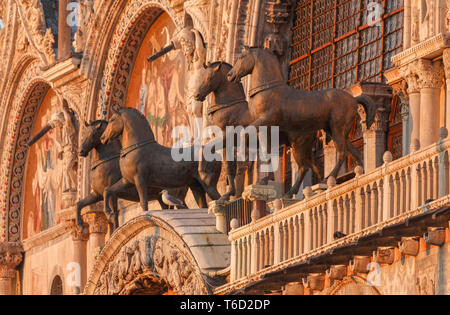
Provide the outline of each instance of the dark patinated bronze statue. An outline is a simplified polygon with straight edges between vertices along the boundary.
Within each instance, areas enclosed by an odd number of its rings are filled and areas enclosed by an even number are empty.
[[[87,197],[77,202],[76,207],[76,223],[79,229],[84,229],[81,217],[81,212],[84,207],[94,204],[104,199],[104,195],[107,188],[118,182],[122,177],[119,164],[121,148],[120,140],[116,139],[112,140],[105,144],[102,143],[100,139],[108,124],[106,120],[99,120],[89,123],[85,123],[85,129],[83,137],[83,141],[80,147],[79,155],[82,157],[87,157],[89,152],[93,151],[92,163],[90,175],[91,192]],[[118,208],[117,199],[109,205],[112,211],[105,213],[111,224],[111,231],[118,227]],[[118,193],[118,198],[136,202],[140,201],[138,192],[133,185],[128,188]],[[162,209],[168,209],[168,205],[164,204],[160,193],[162,189],[152,188],[148,191],[148,196],[149,200],[158,200]],[[171,194],[184,201],[187,192],[187,188],[182,188],[175,191],[170,191]]]
[[[210,93],[214,93],[213,104],[208,108],[208,112],[211,124],[220,127],[225,135],[227,126],[241,126],[246,127],[253,121],[247,103],[243,87],[240,80],[231,82],[227,80],[227,75],[233,67],[227,63],[223,62],[217,62],[212,64],[207,65],[206,74],[196,96],[199,101],[203,101]],[[314,161],[312,152],[316,139],[316,133],[312,132],[304,134],[300,133],[290,132],[286,139],[286,135],[282,135],[282,141],[291,146],[294,158],[299,168],[297,180],[293,187],[286,193],[286,197],[290,197],[297,193],[307,172],[311,167],[320,180],[321,175],[319,170]],[[226,161],[226,171],[230,183],[234,183],[234,177],[236,173],[236,164],[232,162]],[[226,200],[235,193],[235,185],[232,186],[222,198]]]
[[[269,51],[259,48],[246,48],[238,59],[234,68],[229,72],[228,77],[230,81],[235,82],[248,75],[252,75],[250,82],[249,109],[254,122],[250,124],[256,127],[263,126],[279,126],[281,132],[288,133],[291,138],[292,133],[309,133],[323,130],[334,140],[338,153],[338,163],[329,176],[336,177],[348,153],[356,160],[359,165],[363,165],[359,151],[352,145],[348,137],[358,113],[358,106],[362,105],[367,115],[367,125],[369,129],[374,120],[377,109],[370,97],[363,95],[356,98],[344,90],[334,89],[319,91],[301,91],[288,86],[284,81],[280,65],[276,56]]]
[[[157,143],[152,130],[146,118],[137,110],[129,108],[119,109],[115,110],[101,138],[102,143],[107,143],[120,137],[122,146],[120,161],[120,167],[123,179],[105,191],[105,212],[109,211],[109,203],[117,198],[117,194],[135,186],[138,192],[141,206],[144,211],[148,211],[149,190],[153,188],[164,189],[188,186],[191,190],[199,207],[207,208],[206,193],[214,200],[220,199],[216,186],[220,175],[220,163],[214,162],[209,163],[208,173],[201,175],[198,170],[198,162],[192,157],[191,161],[184,161],[176,162],[172,157],[172,150]]]

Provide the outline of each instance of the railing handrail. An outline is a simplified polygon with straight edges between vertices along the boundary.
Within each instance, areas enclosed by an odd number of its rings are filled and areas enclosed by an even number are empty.
[[[307,211],[317,206],[324,205],[327,201],[335,199],[343,195],[350,193],[358,188],[362,188],[377,181],[384,179],[387,176],[392,175],[401,170],[415,165],[420,162],[424,162],[437,154],[450,149],[450,138],[445,139],[441,139],[436,143],[394,161],[386,163],[366,174],[360,175],[349,181],[334,187],[331,187],[325,191],[287,207],[249,224],[230,231],[228,239],[232,242],[253,233],[256,233],[268,227],[269,225],[280,222],[289,218]]]

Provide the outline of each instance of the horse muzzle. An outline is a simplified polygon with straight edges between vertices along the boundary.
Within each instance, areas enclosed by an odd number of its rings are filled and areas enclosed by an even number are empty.
[[[197,93],[194,97],[197,101],[204,102],[206,98],[205,96],[200,93]]]
[[[234,71],[230,71],[227,75],[227,78],[229,82],[233,82],[236,83],[240,81],[240,77],[237,75],[232,72]]]

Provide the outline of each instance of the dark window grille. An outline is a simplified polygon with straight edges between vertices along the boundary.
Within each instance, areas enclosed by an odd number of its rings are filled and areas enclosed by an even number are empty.
[[[365,81],[384,82],[383,72],[393,67],[391,57],[402,50],[403,42],[403,0],[298,0],[297,4],[295,24],[293,28],[292,60],[290,70],[290,85],[296,88],[304,90],[318,90],[332,87],[346,89],[359,82]],[[379,19],[374,19],[377,15],[373,14],[373,9],[380,3],[381,15]]]

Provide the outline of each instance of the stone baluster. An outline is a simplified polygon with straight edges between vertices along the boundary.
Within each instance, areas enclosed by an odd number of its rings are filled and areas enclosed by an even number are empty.
[[[231,242],[231,258],[230,256],[231,262],[231,266],[230,275],[231,281],[233,281],[237,279],[237,275],[239,274],[238,270],[239,266],[239,253],[238,240],[236,240]],[[230,223],[230,225],[231,231],[235,230],[239,227],[239,223],[237,219],[233,218]]]
[[[327,198],[328,202],[327,207],[327,227],[326,225],[327,242],[330,243],[334,241],[334,240],[333,236],[336,231],[338,217],[337,219],[337,211],[335,203],[333,198],[331,197],[330,192],[335,186],[336,188],[336,179],[332,176],[331,175],[328,179],[327,184],[328,188],[327,193]]]
[[[438,183],[437,198],[441,198],[445,196],[449,193],[449,158],[448,154],[443,145],[444,141],[448,138],[448,130],[446,127],[442,127],[439,131],[438,149],[440,152],[439,156],[438,175]]]
[[[384,178],[383,197],[383,215],[381,219],[380,217],[380,222],[385,221],[392,217],[393,215],[394,193],[393,181],[391,176],[385,172]],[[391,153],[387,150],[383,157],[384,163],[384,167],[386,170],[387,165],[392,162],[393,158]]]
[[[260,241],[258,233],[256,233],[252,235],[251,242],[251,249],[250,256],[251,254],[250,261],[250,273],[253,274],[257,273],[257,270],[258,272],[260,268],[259,261],[259,255],[261,254],[259,250],[260,248]]]
[[[103,211],[93,211],[87,213],[83,215],[83,219],[89,226],[89,240],[87,246],[87,273],[89,275],[96,262],[96,258],[101,250],[105,244],[105,237],[108,230],[108,222],[105,215]]]
[[[0,242],[0,295],[16,295],[16,289],[15,289],[17,278],[17,268],[22,261],[24,251],[21,243],[15,242]]]

